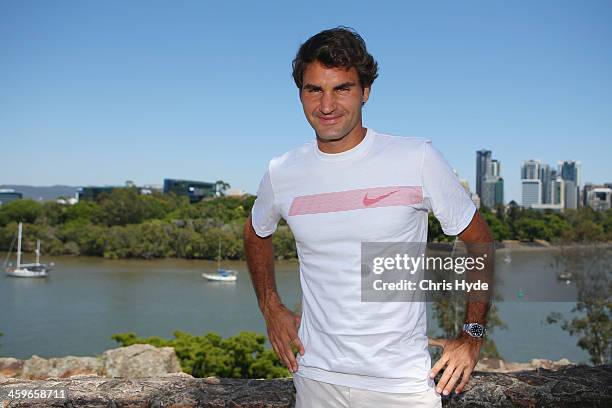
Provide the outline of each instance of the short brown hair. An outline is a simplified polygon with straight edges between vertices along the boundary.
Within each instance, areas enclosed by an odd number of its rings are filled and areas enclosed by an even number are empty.
[[[317,61],[330,68],[342,67],[348,69],[355,67],[358,73],[360,84],[362,88],[370,87],[378,75],[378,65],[371,54],[367,52],[366,45],[362,37],[351,28],[341,26],[336,28],[325,30],[313,36],[301,45],[292,64],[293,68],[292,76],[298,88],[301,89],[303,84],[303,74],[308,64]]]

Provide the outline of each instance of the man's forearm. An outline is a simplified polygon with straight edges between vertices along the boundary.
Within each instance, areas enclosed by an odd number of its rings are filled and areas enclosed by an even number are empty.
[[[469,227],[460,235],[460,238],[466,246],[467,251],[469,256],[474,259],[479,258],[483,260],[484,268],[480,270],[474,268],[468,273],[467,278],[472,283],[478,281],[487,284],[487,290],[484,290],[468,294],[465,322],[474,323],[486,324],[488,311],[492,300],[495,257],[494,241],[490,229],[482,217],[480,213],[477,212]]]
[[[265,316],[267,312],[277,306],[281,305],[281,301],[276,288],[274,265],[274,254],[271,236],[264,238],[259,237],[255,232],[251,223],[251,218],[249,215],[244,228],[244,242],[245,250],[249,272],[254,286],[260,309]]]
[[[468,272],[467,278],[470,283],[481,282],[479,283],[488,285],[486,289],[471,292],[467,294],[467,301],[465,323],[479,323],[485,326],[493,294],[494,262],[495,255],[494,250],[494,244],[492,243],[467,243],[468,251],[469,256],[473,259],[479,258],[484,259],[484,268],[481,270],[472,270]]]
[[[473,323],[477,323],[485,325],[487,321],[487,316],[490,304],[490,302],[474,301],[468,301],[466,309],[466,317],[465,322]]]

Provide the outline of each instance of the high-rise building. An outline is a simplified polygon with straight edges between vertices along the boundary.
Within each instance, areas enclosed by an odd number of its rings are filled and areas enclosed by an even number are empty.
[[[582,200],[581,205],[585,207],[589,205],[588,200],[589,192],[595,188],[597,187],[592,184],[593,183],[587,182],[583,186],[582,190],[581,199]]]
[[[504,181],[502,177],[498,177],[497,184],[496,182],[495,189],[495,204],[497,205],[499,204],[503,205],[504,201]]]
[[[574,209],[578,208],[579,191],[574,181],[568,180],[564,180],[564,191],[565,209]]]
[[[541,181],[537,179],[521,179],[522,187],[522,205],[525,207],[529,207],[533,205],[541,205]]]
[[[521,180],[535,180],[539,179],[540,173],[540,160],[528,160],[524,161],[521,170]]]
[[[495,189],[496,181],[491,175],[485,178],[482,184],[482,189],[481,204],[486,207],[491,208],[495,208]]]
[[[563,179],[561,177],[557,177],[551,181],[551,186],[550,190],[551,196],[551,200],[550,204],[558,205],[562,208],[565,208],[565,188]]]
[[[501,167],[500,160],[492,159],[491,150],[484,150],[477,151],[476,186],[476,195],[480,198],[480,202],[484,207],[493,208],[504,203],[503,198],[504,197],[503,190],[504,186],[501,174]]]
[[[566,181],[573,181],[578,187],[581,183],[581,161],[574,161],[568,160],[566,161],[559,161],[558,163],[560,176]]]
[[[556,172],[547,164],[542,164],[540,167],[539,178],[542,183],[542,198],[541,200],[542,204],[551,204],[551,190],[552,182],[556,176]]]
[[[557,171],[547,164],[543,164],[538,160],[525,160],[521,168],[523,206],[539,209],[552,209],[556,210],[571,209],[575,209],[582,205],[587,205],[587,195],[591,187],[586,185],[583,191],[580,190],[581,175],[581,163],[578,161],[559,161]],[[533,196],[538,188],[540,192],[538,200]],[[539,181],[539,186],[533,181]]]
[[[476,172],[476,194],[480,197],[482,197],[482,186],[484,182],[486,176],[491,174],[491,151],[482,149],[476,152],[477,153]]]
[[[501,165],[499,161],[495,159],[492,159],[491,162],[491,175],[496,176],[500,176],[501,174]]]
[[[565,193],[566,200],[565,201],[565,208],[577,208],[581,202],[580,199],[581,171],[581,162],[579,161],[566,160],[566,161],[558,161],[558,173],[564,181],[566,190]]]
[[[538,205],[542,204],[542,182],[540,179],[540,161],[532,159],[530,160],[525,160],[521,167],[522,206],[529,207],[533,205]]]
[[[503,178],[498,176],[487,176],[483,182],[481,202],[485,207],[492,208],[496,207],[498,205],[503,204],[504,195],[503,192],[504,186],[503,182]]]

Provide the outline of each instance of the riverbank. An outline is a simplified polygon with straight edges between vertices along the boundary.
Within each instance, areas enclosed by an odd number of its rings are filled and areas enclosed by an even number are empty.
[[[509,252],[525,252],[544,251],[579,248],[592,248],[595,246],[603,248],[612,248],[612,241],[590,243],[570,242],[561,244],[557,243],[552,243],[542,240],[527,241],[505,240],[500,242],[497,251],[504,253]]]
[[[500,242],[496,242],[496,252],[504,254],[514,252],[534,252],[557,251],[563,249],[588,248],[598,247],[603,248],[612,248],[612,241],[584,243],[579,242],[553,243],[543,240],[526,241],[510,240],[504,240]],[[54,261],[56,257],[79,258],[97,260],[104,259],[117,260],[140,260],[145,261],[168,260],[184,260],[187,262],[201,261],[210,262],[217,262],[217,258],[193,258],[171,257],[160,257],[156,258],[142,257],[112,258],[103,256],[74,254],[66,253],[67,254],[48,255],[44,256],[46,261]],[[432,242],[427,245],[449,249],[455,244],[452,242]],[[294,257],[285,257],[275,262],[287,262],[299,264],[298,259]],[[224,260],[224,262],[242,262],[242,259],[232,259],[230,260]],[[0,251],[0,258],[5,259],[8,253]],[[23,251],[26,256],[33,256],[35,252]]]

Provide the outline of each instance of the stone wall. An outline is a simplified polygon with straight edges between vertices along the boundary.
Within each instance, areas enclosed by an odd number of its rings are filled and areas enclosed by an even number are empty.
[[[78,375],[96,375],[108,377],[152,377],[169,373],[176,373],[181,372],[180,364],[172,347],[156,347],[146,344],[135,344],[130,346],[116,348],[105,351],[102,355],[94,357],[81,357],[71,356],[47,359],[34,355],[30,359],[22,360],[11,358],[0,358],[0,377],[7,377],[29,379],[66,378]]]
[[[97,376],[80,376],[42,380],[31,380],[16,378],[0,378],[0,399],[4,399],[5,407],[154,407],[222,407],[277,408],[294,406],[294,389],[291,379],[251,380],[209,378],[204,379],[194,378],[182,372],[145,378],[105,378]],[[544,369],[507,373],[475,372],[464,393],[443,398],[443,406],[449,407],[612,407],[612,365],[596,366],[567,366],[555,371]],[[6,395],[12,389],[46,389],[65,388],[68,394],[66,399],[28,400],[7,400]]]
[[[65,378],[77,375],[97,375],[105,377],[151,377],[171,373],[181,372],[180,364],[173,348],[169,347],[162,347],[158,348],[147,344],[136,344],[126,347],[120,347],[105,351],[102,355],[94,357],[81,357],[71,356],[46,359],[35,355],[25,361],[9,357],[0,358],[0,377],[7,377],[29,379],[44,379],[52,377]],[[555,370],[571,364],[570,360],[564,359],[554,361],[543,359],[534,359],[526,363],[517,363],[491,358],[482,358],[476,366],[476,370],[486,372],[509,372],[531,370],[542,368]]]

